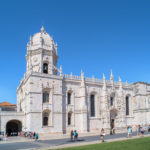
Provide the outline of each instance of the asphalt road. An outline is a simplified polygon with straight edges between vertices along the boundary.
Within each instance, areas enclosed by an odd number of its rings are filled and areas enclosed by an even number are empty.
[[[29,142],[25,142],[9,143],[0,143],[0,150],[16,150],[31,149],[35,149],[46,148],[50,147],[48,148],[55,146],[61,146],[73,143],[75,143],[69,140],[71,139],[67,138],[67,139],[63,139],[49,140],[42,140]],[[96,141],[100,141],[100,136],[91,136],[87,137],[88,136],[84,137],[79,137],[77,142],[76,140],[76,143],[80,143]],[[106,141],[112,139],[117,139],[127,137],[127,133],[121,133],[123,134],[107,135],[106,134],[105,139]],[[145,131],[145,135],[149,134],[150,136],[150,133],[146,132]],[[133,136],[137,135],[135,134],[137,133],[133,133]]]

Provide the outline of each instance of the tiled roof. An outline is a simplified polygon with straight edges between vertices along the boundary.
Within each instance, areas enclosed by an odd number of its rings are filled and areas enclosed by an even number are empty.
[[[1,104],[0,102],[0,106],[15,106],[17,105],[7,102],[2,102]]]

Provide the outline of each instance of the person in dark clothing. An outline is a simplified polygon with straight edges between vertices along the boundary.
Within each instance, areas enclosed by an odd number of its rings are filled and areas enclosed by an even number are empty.
[[[71,130],[71,134],[70,135],[71,141],[73,141],[73,137],[74,135],[73,130]]]

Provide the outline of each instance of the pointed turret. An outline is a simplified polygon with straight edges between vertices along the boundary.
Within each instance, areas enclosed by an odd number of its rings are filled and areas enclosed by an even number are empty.
[[[27,50],[29,50],[29,44],[27,42]]]
[[[45,30],[43,26],[41,28],[41,33],[45,33]]]
[[[122,81],[119,75],[119,87],[122,88]]]
[[[42,48],[43,44],[43,39],[41,34],[40,36],[40,45]]]
[[[122,81],[120,77],[119,78],[119,92],[121,97],[122,95],[123,90],[122,85]]]
[[[32,45],[32,37],[30,35],[30,45]]]
[[[81,114],[81,119],[82,123],[81,128],[82,132],[87,132],[87,124],[84,122],[87,122],[87,111],[88,113],[87,108],[87,101],[86,94],[87,96],[86,91],[85,80],[84,73],[81,69],[81,79],[80,94],[80,100]]]
[[[59,69],[60,75],[61,76],[63,76],[62,70],[62,66],[60,66],[60,71]]]
[[[113,81],[113,77],[112,68],[111,70],[110,81]]]
[[[84,71],[83,73],[81,69],[81,87],[85,87],[85,82],[84,75]]]
[[[106,81],[104,73],[103,76],[103,90],[106,91]]]

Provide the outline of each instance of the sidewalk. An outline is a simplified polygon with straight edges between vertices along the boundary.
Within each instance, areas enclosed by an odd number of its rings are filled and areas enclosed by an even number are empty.
[[[97,134],[93,134],[95,133],[87,134],[87,133],[85,134],[80,134],[78,140],[75,142],[70,140],[70,136],[68,135],[62,136],[54,135],[56,136],[51,135],[51,137],[42,137],[37,141],[35,143],[35,140],[22,137],[9,137],[8,141],[0,141],[0,149],[7,150],[14,150],[18,149],[35,150],[39,150],[56,149],[70,147],[86,145],[95,144],[101,143],[100,138],[101,137]],[[105,141],[108,142],[126,140],[130,139],[143,138],[135,135],[137,134],[134,131],[133,134],[132,138],[127,138],[127,133],[123,133],[112,135],[106,135],[105,137]],[[145,132],[144,138],[150,136],[150,132]],[[47,139],[48,138],[50,139]]]
[[[36,140],[34,139],[27,138],[20,136],[14,136],[12,137],[8,137],[8,140],[6,141],[0,141],[0,144],[9,143],[25,142],[32,142]],[[43,136],[45,135],[39,136],[39,140],[43,141],[44,140],[50,140],[65,139],[70,138],[70,134],[63,134],[65,135],[56,134],[58,135],[54,134],[55,135],[51,134],[53,135],[49,135]],[[93,136],[98,136],[98,134],[96,133],[81,133],[80,136],[80,138],[84,137]]]
[[[68,144],[61,146],[63,145],[59,146],[48,147],[45,149],[46,148],[42,149],[44,148],[40,149],[41,150],[56,149],[66,148],[80,146],[84,146],[94,144],[99,144],[103,142],[99,141],[92,141],[90,142],[78,143]],[[150,135],[144,135],[143,137],[139,136],[133,136],[130,138],[125,137],[123,138],[111,139],[104,141],[108,143],[109,142],[121,141],[128,140],[136,139],[146,137],[150,137]]]

